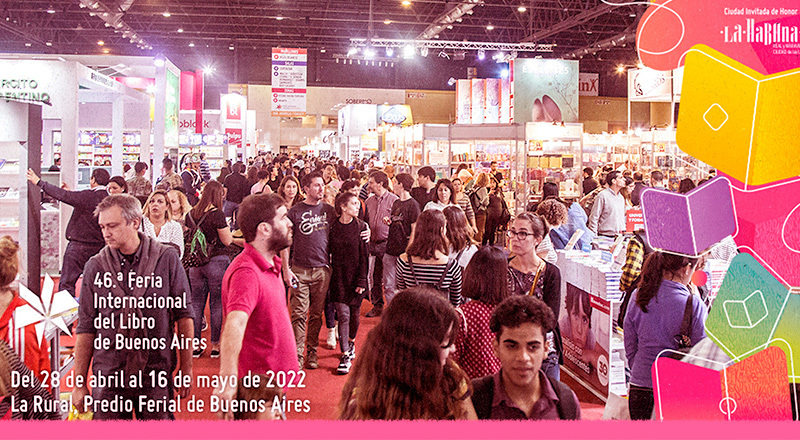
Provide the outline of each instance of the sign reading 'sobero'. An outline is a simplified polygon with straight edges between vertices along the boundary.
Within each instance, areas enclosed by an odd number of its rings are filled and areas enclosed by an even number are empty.
[[[0,78],[0,99],[10,99],[29,102],[39,102],[50,105],[50,94],[42,90],[38,81],[34,79],[24,78]]]
[[[578,61],[534,59],[517,59],[512,62],[513,66],[514,122],[522,123],[529,122],[578,122]]]

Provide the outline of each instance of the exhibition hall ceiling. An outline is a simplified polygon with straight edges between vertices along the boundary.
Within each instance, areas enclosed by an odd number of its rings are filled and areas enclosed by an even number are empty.
[[[0,3],[0,46],[4,52],[103,54],[182,57],[196,53],[229,56],[237,51],[265,51],[277,46],[308,48],[322,58],[342,57],[352,50],[352,38],[376,39],[494,43],[537,43],[550,46],[548,51],[518,53],[522,57],[582,59],[586,61],[635,62],[636,56],[632,42],[636,23],[646,5],[612,6],[599,0],[477,0],[451,1],[415,0],[206,0],[200,1],[178,0],[5,0]],[[477,57],[477,50],[445,49],[432,51],[432,56],[460,59]],[[381,58],[403,56],[381,52]]]

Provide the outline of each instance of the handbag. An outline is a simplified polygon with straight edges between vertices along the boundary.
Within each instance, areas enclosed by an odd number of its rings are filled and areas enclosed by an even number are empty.
[[[674,336],[674,340],[677,345],[677,349],[667,352],[665,356],[673,359],[680,360],[690,351],[694,344],[693,343],[690,336],[691,323],[692,319],[693,299],[694,295],[690,293],[688,299],[687,299],[680,331],[678,335]]]

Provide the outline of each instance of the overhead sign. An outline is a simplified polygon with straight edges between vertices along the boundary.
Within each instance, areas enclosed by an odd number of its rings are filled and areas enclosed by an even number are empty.
[[[580,72],[579,75],[579,96],[598,96],[599,92],[599,74],[595,73],[584,73]]]
[[[306,116],[307,61],[307,49],[272,48],[272,116]]]
[[[379,120],[387,124],[400,125],[405,126],[414,124],[411,112],[411,107],[408,105],[377,105],[377,111]]]
[[[641,69],[628,69],[628,100],[633,101],[670,101],[670,97],[672,92],[672,71],[657,71],[646,67]]]

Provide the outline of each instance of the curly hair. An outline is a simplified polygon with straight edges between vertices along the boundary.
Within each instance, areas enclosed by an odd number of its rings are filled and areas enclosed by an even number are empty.
[[[18,252],[20,248],[19,245],[9,236],[8,235],[0,237],[0,288],[3,288],[9,285],[13,282],[17,275],[19,267]]]
[[[557,199],[550,198],[540,203],[536,211],[536,213],[544,219],[550,226],[557,226],[567,222],[568,212],[566,206]]]
[[[450,419],[459,417],[456,401],[452,397],[453,391],[468,377],[450,360],[443,367],[440,359],[443,340],[448,339],[453,344],[459,328],[458,315],[450,303],[438,293],[430,289],[416,287],[400,291],[389,305],[378,325],[368,333],[364,347],[343,389],[339,407],[340,418],[357,420],[372,419],[380,420],[439,419]]]

